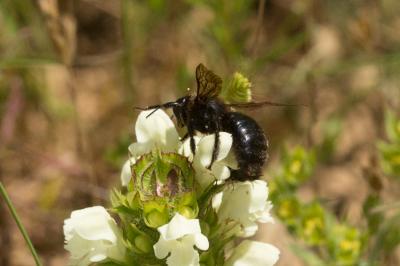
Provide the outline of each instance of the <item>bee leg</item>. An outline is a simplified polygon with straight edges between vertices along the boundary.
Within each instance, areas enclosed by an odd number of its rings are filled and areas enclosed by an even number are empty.
[[[219,131],[216,131],[215,136],[215,138],[213,150],[210,165],[206,168],[210,170],[213,164],[217,158],[219,152],[220,144],[220,140]]]
[[[196,145],[195,146],[195,141],[193,136],[194,135],[190,136],[190,147],[193,155],[195,155]]]
[[[196,146],[194,136],[194,131],[192,127],[193,126],[188,125],[187,127],[188,131],[187,135],[190,137],[190,147],[193,155],[195,155],[196,150]]]
[[[181,139],[180,137],[180,141],[182,141],[182,142],[186,140],[189,136],[189,135],[188,131]]]

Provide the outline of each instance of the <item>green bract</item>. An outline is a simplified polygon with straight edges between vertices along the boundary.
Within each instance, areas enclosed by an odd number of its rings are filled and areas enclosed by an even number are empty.
[[[395,177],[396,178],[400,178],[400,119],[396,117],[394,113],[390,111],[387,111],[385,117],[385,125],[388,141],[382,141],[378,142],[378,148],[380,152],[382,168],[383,168],[384,172]]]
[[[127,191],[134,194],[139,197],[144,220],[149,227],[156,228],[168,222],[173,215],[178,212],[190,219],[197,216],[198,208],[196,197],[196,186],[194,178],[194,170],[186,157],[175,153],[163,153],[157,150],[155,150],[150,153],[141,156],[131,168],[132,174],[132,178]]]
[[[252,97],[251,94],[251,84],[250,82],[245,76],[238,72],[235,72],[233,76],[229,81],[224,83],[225,84],[221,93],[222,98],[227,102],[233,103],[250,102]]]

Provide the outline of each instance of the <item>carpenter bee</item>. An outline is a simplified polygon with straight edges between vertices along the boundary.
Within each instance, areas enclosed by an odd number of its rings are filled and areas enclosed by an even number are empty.
[[[285,104],[281,104],[270,102],[258,102],[236,103],[228,104],[223,102],[218,96],[222,89],[222,79],[211,71],[206,68],[203,64],[199,64],[196,69],[196,76],[197,88],[196,95],[188,95],[174,101],[139,109],[143,110],[156,109],[147,116],[152,115],[155,111],[161,108],[172,108],[174,114],[180,127],[186,126],[187,132],[183,139],[190,138],[190,148],[194,155],[196,147],[194,137],[196,131],[207,134],[215,134],[215,140],[212,155],[211,162],[208,168],[211,168],[218,155],[220,143],[219,132],[223,131],[231,134],[233,141],[232,147],[238,164],[238,169],[231,169],[231,179],[240,181],[253,180],[258,179],[262,174],[262,168],[267,158],[268,141],[261,127],[250,117],[241,113],[233,111],[232,108],[243,108],[260,107],[264,105],[288,106]]]

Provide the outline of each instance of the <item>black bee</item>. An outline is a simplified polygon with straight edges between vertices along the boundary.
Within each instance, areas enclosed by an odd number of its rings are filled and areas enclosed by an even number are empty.
[[[253,180],[258,179],[262,174],[262,168],[267,158],[268,141],[261,127],[250,117],[241,113],[232,111],[231,108],[238,108],[257,107],[265,105],[287,105],[268,102],[257,102],[227,104],[217,98],[222,89],[222,82],[221,78],[206,68],[203,64],[199,64],[196,69],[197,92],[195,96],[189,95],[185,96],[173,102],[168,102],[160,105],[156,105],[138,109],[144,110],[155,109],[149,116],[157,110],[161,108],[172,108],[174,114],[180,127],[187,126],[187,133],[183,139],[190,138],[190,145],[192,153],[195,154],[195,145],[194,136],[196,131],[207,134],[215,134],[215,139],[211,162],[208,168],[211,168],[218,155],[220,142],[219,136],[219,132],[223,131],[231,134],[233,139],[233,148],[236,159],[238,163],[238,169],[231,169],[231,179],[240,181]]]

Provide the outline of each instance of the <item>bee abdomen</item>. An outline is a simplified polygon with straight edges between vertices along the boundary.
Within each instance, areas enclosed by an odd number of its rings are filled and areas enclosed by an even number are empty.
[[[262,168],[267,158],[267,150],[268,144],[264,133],[260,126],[251,118],[243,114],[235,112],[230,112],[225,116],[227,116],[223,123],[223,130],[232,134],[234,151],[239,168],[231,171],[231,179],[242,181],[258,179],[262,174]]]

